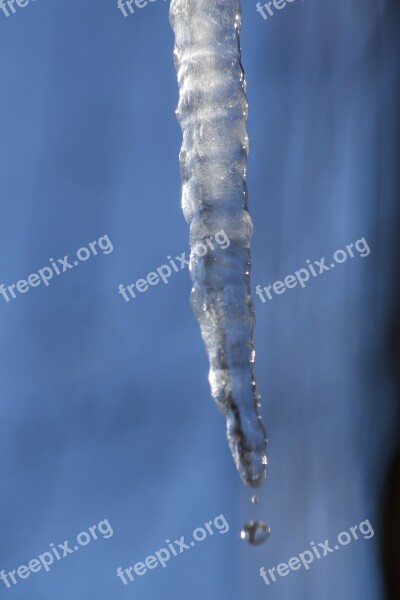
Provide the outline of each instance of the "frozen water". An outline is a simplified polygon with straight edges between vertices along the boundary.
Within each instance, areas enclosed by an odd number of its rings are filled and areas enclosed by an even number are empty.
[[[177,114],[183,133],[183,142],[180,154],[183,212],[190,226],[191,257],[190,268],[193,284],[191,302],[200,326],[210,363],[209,379],[213,398],[226,418],[228,443],[238,470],[244,482],[255,488],[265,479],[266,463],[266,435],[260,417],[260,398],[256,388],[253,369],[255,354],[253,346],[254,311],[250,296],[250,244],[252,224],[247,205],[246,171],[248,148],[246,121],[248,107],[245,92],[245,78],[241,63],[239,35],[241,24],[240,0],[171,0],[170,19],[175,35],[174,55],[180,92]],[[197,244],[216,234],[222,229],[231,241],[229,247],[210,249],[204,257],[193,251]]]

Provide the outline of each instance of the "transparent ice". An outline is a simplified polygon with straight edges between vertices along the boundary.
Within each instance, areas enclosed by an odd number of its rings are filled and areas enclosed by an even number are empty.
[[[182,179],[182,203],[184,215],[190,226],[191,259],[190,268],[193,284],[191,302],[200,326],[210,363],[209,379],[213,398],[226,419],[229,447],[242,480],[254,488],[265,480],[267,439],[260,417],[260,398],[256,388],[253,369],[255,356],[253,344],[254,310],[250,295],[250,241],[252,233],[252,222],[248,212],[246,178],[248,143],[246,124],[248,106],[245,94],[245,78],[241,63],[240,46],[241,9],[239,0],[171,0],[170,21],[175,34],[174,55],[180,93],[177,115],[183,134],[180,162]],[[220,246],[210,250],[202,257],[194,251],[196,245],[223,230],[228,237],[231,245],[224,249]]]

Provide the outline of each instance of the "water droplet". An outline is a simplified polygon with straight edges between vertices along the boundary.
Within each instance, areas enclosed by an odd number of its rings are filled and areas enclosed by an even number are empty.
[[[267,541],[269,537],[270,533],[270,529],[268,525],[262,522],[258,521],[251,521],[242,527],[240,535],[241,539],[246,540],[249,544],[254,545],[259,545]]]
[[[259,502],[259,497],[255,495],[254,495],[252,496],[251,497],[251,503],[256,504]]]

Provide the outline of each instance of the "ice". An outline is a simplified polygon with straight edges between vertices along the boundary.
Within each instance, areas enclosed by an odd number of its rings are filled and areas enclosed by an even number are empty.
[[[240,46],[241,9],[239,0],[171,0],[170,21],[175,34],[174,55],[180,93],[177,115],[183,134],[180,162],[182,179],[182,204],[184,215],[190,226],[191,259],[190,268],[193,284],[191,302],[200,326],[210,363],[209,379],[213,398],[226,418],[228,443],[242,481],[253,487],[260,485],[266,477],[266,436],[260,416],[260,399],[254,379],[254,310],[250,295],[250,245],[252,226],[247,204],[246,174],[248,147],[246,124],[248,106],[245,91],[245,78],[241,63]],[[193,249],[223,229],[230,242],[227,248],[219,246],[201,256]]]

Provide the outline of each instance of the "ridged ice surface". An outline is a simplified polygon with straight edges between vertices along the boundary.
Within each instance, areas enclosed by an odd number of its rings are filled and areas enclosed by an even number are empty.
[[[180,154],[182,181],[182,204],[185,217],[190,224],[191,262],[190,267],[193,284],[191,299],[193,308],[200,325],[210,364],[209,379],[213,398],[226,418],[228,442],[238,470],[244,482],[254,487],[260,485],[265,478],[266,462],[266,435],[261,421],[260,404],[253,373],[254,355],[253,343],[254,311],[250,296],[250,241],[252,233],[252,222],[247,209],[246,169],[248,149],[248,140],[246,128],[247,107],[244,72],[241,65],[239,35],[241,23],[240,0],[171,0],[170,19],[175,35],[175,59],[180,93],[177,114],[183,133],[183,142]],[[223,230],[231,243],[225,248],[216,244],[203,257],[196,251],[197,245]]]

